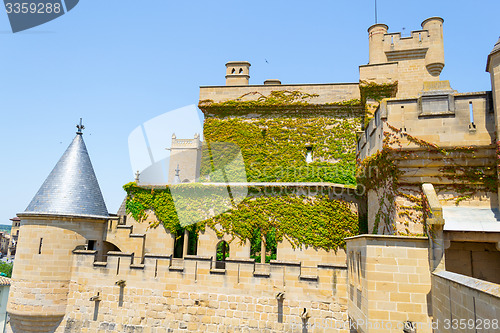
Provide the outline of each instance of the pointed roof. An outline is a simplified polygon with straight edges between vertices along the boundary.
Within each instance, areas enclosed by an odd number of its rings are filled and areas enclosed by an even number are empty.
[[[500,36],[499,38],[495,45],[493,49],[488,56],[487,60],[486,71],[487,72],[489,72],[489,68],[491,56],[495,54],[500,51]]]
[[[104,218],[109,216],[99,185],[92,166],[91,161],[84,142],[81,130],[84,128],[79,128],[76,136],[25,210],[24,214],[44,214],[67,215],[88,216]]]

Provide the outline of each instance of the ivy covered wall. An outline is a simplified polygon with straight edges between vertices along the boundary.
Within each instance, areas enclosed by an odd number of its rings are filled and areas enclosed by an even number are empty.
[[[244,95],[238,100],[215,103],[208,101],[200,101],[200,108],[205,112],[204,135],[206,146],[204,151],[201,172],[204,180],[208,180],[207,175],[217,169],[215,165],[221,158],[210,158],[207,150],[214,150],[214,144],[223,142],[232,144],[241,150],[246,169],[247,181],[252,182],[328,182],[355,185],[356,131],[360,129],[363,116],[363,108],[359,100],[353,100],[319,105],[313,104],[316,95],[306,94],[296,91],[273,91],[270,96],[261,96],[255,100],[243,101]],[[306,163],[306,155],[308,148],[312,154],[312,163]],[[209,181],[219,181],[224,180],[211,177]]]
[[[360,124],[360,118],[336,118],[315,116],[304,118],[277,117],[253,119],[229,118],[206,118],[204,128],[204,136],[207,144],[206,148],[213,150],[213,143],[222,142],[232,143],[240,149],[246,167],[247,181],[252,182],[329,182],[355,185],[356,132]],[[215,171],[216,165],[211,165],[205,148],[202,161],[201,173],[205,178],[210,172]],[[306,153],[308,146],[312,153],[313,163],[306,163]],[[220,159],[212,158],[214,164],[221,163]],[[219,181],[215,177],[210,181]]]
[[[151,227],[156,227],[161,223],[171,234],[182,235],[184,228],[196,232],[203,230],[207,227],[212,229],[220,236],[227,233],[235,239],[252,241],[257,230],[266,235],[272,233],[277,242],[286,238],[294,247],[311,246],[327,250],[335,250],[345,245],[344,238],[356,235],[358,231],[358,220],[357,213],[349,203],[337,200],[332,200],[320,193],[314,196],[297,195],[294,191],[282,192],[278,195],[269,194],[260,187],[249,188],[249,195],[243,200],[237,203],[227,196],[226,187],[200,184],[183,184],[166,187],[147,188],[138,186],[134,182],[123,186],[127,193],[126,210],[137,221],[142,222],[152,213],[157,217]]]
[[[435,143],[426,141],[388,123],[384,122],[383,150],[376,153],[358,162],[358,181],[366,190],[375,196],[369,200],[369,219],[371,223],[369,232],[375,234],[393,234],[415,236],[421,236],[427,233],[424,216],[424,204],[421,187],[424,182],[432,183],[441,201],[449,205],[460,205],[461,202],[484,198],[490,195],[496,196],[498,184],[494,146],[459,146],[444,148]],[[410,144],[415,144],[414,148],[406,148]]]
[[[236,99],[217,103],[210,100],[200,101],[199,107],[205,113],[204,134],[201,169],[201,182],[327,182],[350,185],[356,185],[356,156],[357,134],[365,117],[367,99],[378,99],[392,94],[398,85],[384,86],[369,84],[361,91],[363,100],[349,100],[332,103],[315,104],[313,99],[319,95],[285,90],[273,91],[267,97],[257,92],[245,94]],[[345,245],[344,238],[359,234],[358,213],[351,203],[332,199],[323,194],[307,196],[284,192],[271,194],[263,193],[263,187],[250,187],[248,196],[239,200],[227,196],[227,188],[223,186],[196,184],[183,184],[160,188],[145,188],[132,183],[123,186],[127,192],[126,211],[138,221],[143,221],[150,214],[157,216],[151,228],[163,224],[167,230],[176,235],[182,235],[184,228],[195,233],[209,227],[219,235],[228,234],[242,241],[250,240],[254,247],[257,233],[278,242],[286,239],[295,247],[310,246],[326,250],[337,250]],[[312,154],[312,161],[306,162],[306,155],[309,150]]]

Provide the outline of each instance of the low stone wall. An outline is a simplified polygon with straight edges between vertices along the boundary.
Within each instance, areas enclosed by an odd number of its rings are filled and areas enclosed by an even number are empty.
[[[439,271],[432,274],[432,292],[433,324],[435,331],[440,333],[451,332],[500,332],[500,285],[484,281],[470,277],[446,271]]]
[[[207,257],[191,256],[171,261],[168,256],[146,255],[144,265],[131,265],[132,255],[115,253],[109,254],[107,263],[94,263],[94,255],[82,252],[74,255],[67,311],[66,316],[56,332],[176,332],[180,331],[201,332],[237,331],[246,332],[302,332],[305,324],[308,332],[348,332],[346,277],[347,267],[323,264],[316,267],[303,267],[300,262],[281,262],[275,261],[270,264],[255,264],[253,260],[235,259],[226,261],[224,269],[216,268],[216,264]],[[284,295],[281,300],[279,293]]]

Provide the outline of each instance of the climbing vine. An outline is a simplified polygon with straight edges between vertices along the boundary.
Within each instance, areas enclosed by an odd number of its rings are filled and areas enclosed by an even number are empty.
[[[383,149],[377,153],[358,162],[358,182],[365,186],[367,190],[376,190],[379,198],[379,207],[376,214],[372,233],[378,233],[381,222],[383,226],[383,232],[403,234],[412,234],[408,228],[401,230],[396,228],[395,217],[399,217],[403,224],[408,227],[410,221],[423,223],[424,215],[424,200],[420,189],[422,184],[407,184],[401,178],[403,171],[399,165],[399,161],[414,159],[418,152],[402,150],[404,142],[403,138],[409,143],[415,144],[427,156],[421,156],[421,159],[429,158],[433,153],[433,160],[446,160],[443,166],[439,166],[439,178],[447,181],[435,185],[437,192],[449,190],[458,195],[451,198],[457,205],[462,201],[470,198],[479,192],[496,192],[498,181],[494,165],[471,166],[460,163],[460,159],[475,159],[476,147],[459,146],[450,148],[444,148],[411,135],[402,129],[397,128],[385,122],[389,131],[384,132]],[[407,204],[397,203],[397,198],[404,200]]]
[[[336,118],[324,117],[302,118],[263,118],[252,120],[237,118],[222,119],[216,118],[206,118],[204,126],[204,135],[206,142],[202,155],[201,175],[206,181],[211,172],[210,181],[224,181],[221,175],[217,176],[214,172],[220,169],[229,167],[227,172],[231,173],[231,162],[235,160],[241,149],[241,157],[244,162],[246,175],[249,182],[296,182],[300,181],[317,182],[330,182],[355,185],[356,181],[355,177],[356,131],[359,127],[359,118]],[[312,163],[306,163],[306,151],[309,146],[313,157]],[[229,178],[235,177],[235,173],[241,173],[241,169],[237,168]],[[233,168],[238,167],[233,164]]]
[[[359,89],[360,87],[361,101],[363,105],[369,98],[378,102],[385,98],[391,98],[396,96],[398,89],[398,81],[392,83],[380,84],[373,82],[360,81]]]
[[[290,194],[266,196],[260,188],[251,188],[249,196],[237,203],[227,196],[227,187],[221,186],[194,184],[183,184],[160,188],[145,188],[132,183],[123,186],[127,193],[126,208],[128,214],[138,221],[145,221],[149,214],[155,214],[149,227],[157,227],[160,223],[171,233],[180,235],[184,227],[191,231],[200,231],[208,227],[212,229],[220,236],[227,234],[242,241],[252,240],[257,229],[265,235],[272,233],[277,242],[286,239],[295,247],[310,246],[327,250],[335,250],[345,246],[344,238],[356,235],[358,231],[358,222],[357,213],[352,211],[350,204],[337,200],[330,200],[327,196],[319,194],[313,197]]]
[[[380,84],[373,82],[360,81],[360,85],[359,86],[361,98],[361,104],[365,107],[364,120],[363,124],[365,128],[373,117],[374,113],[382,99],[387,98],[392,98],[396,96],[398,89],[398,82]],[[370,100],[375,102],[373,103],[369,102]]]
[[[315,111],[338,115],[342,113],[353,114],[359,113],[362,106],[360,100],[354,99],[337,102],[316,104],[310,101],[320,95],[306,93],[299,91],[281,90],[272,91],[266,96],[259,92],[251,92],[244,94],[233,100],[218,102],[208,99],[200,101],[198,106],[204,112],[206,117],[217,115],[217,117],[236,116],[244,116],[257,113],[270,114],[281,114],[279,115],[291,114],[298,116],[304,115],[308,116]]]

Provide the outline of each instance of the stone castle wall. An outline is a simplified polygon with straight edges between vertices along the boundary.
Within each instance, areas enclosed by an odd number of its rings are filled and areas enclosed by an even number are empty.
[[[381,332],[390,333],[403,332],[403,322],[409,321],[421,324],[417,332],[432,332],[431,325],[431,305],[429,297],[431,289],[431,274],[429,266],[428,239],[423,237],[410,237],[371,235],[363,235],[347,238],[348,266],[348,305],[349,315],[354,322],[358,333]]]
[[[443,205],[463,205],[487,207],[497,207],[498,201],[496,189],[482,184],[480,179],[475,179],[472,174],[484,171],[484,179],[495,176],[497,159],[494,141],[495,130],[491,96],[486,92],[459,94],[453,92],[445,80],[434,83],[427,83],[421,97],[409,99],[384,99],[358,142],[358,150],[361,160],[373,155],[385,148],[400,172],[396,184],[389,182],[368,193],[368,210],[369,232],[377,232],[381,234],[390,234],[395,233],[419,235],[424,234],[421,211],[412,208],[420,205],[414,200],[420,197],[422,183],[432,183],[438,191],[438,196]],[[385,207],[380,212],[380,205],[391,189],[396,191],[393,205]],[[380,171],[375,167],[368,171],[374,176]],[[472,185],[471,189],[464,192],[465,188],[462,184]],[[385,223],[386,216],[389,222]]]
[[[275,262],[271,264],[254,264],[253,260],[226,260],[225,269],[217,268],[209,257],[191,256],[171,261],[169,257],[147,255],[143,265],[131,265],[131,256],[123,253],[110,253],[106,264],[94,263],[95,251],[76,251],[73,257],[72,273],[66,316],[56,332],[121,332],[234,331],[261,332],[301,331],[305,320],[310,332],[347,332],[347,271],[345,266],[336,266],[325,264],[314,267],[315,275],[311,275],[313,267],[302,267],[300,263]],[[98,295],[101,301],[90,301],[91,297]],[[283,300],[277,297],[280,292],[285,294]],[[122,279],[124,287],[116,285]],[[309,275],[304,275],[306,268]]]
[[[432,293],[433,323],[436,332],[441,332],[445,333],[452,332],[497,332],[500,328],[500,289],[499,285],[458,274],[446,271],[437,271],[432,274]]]

